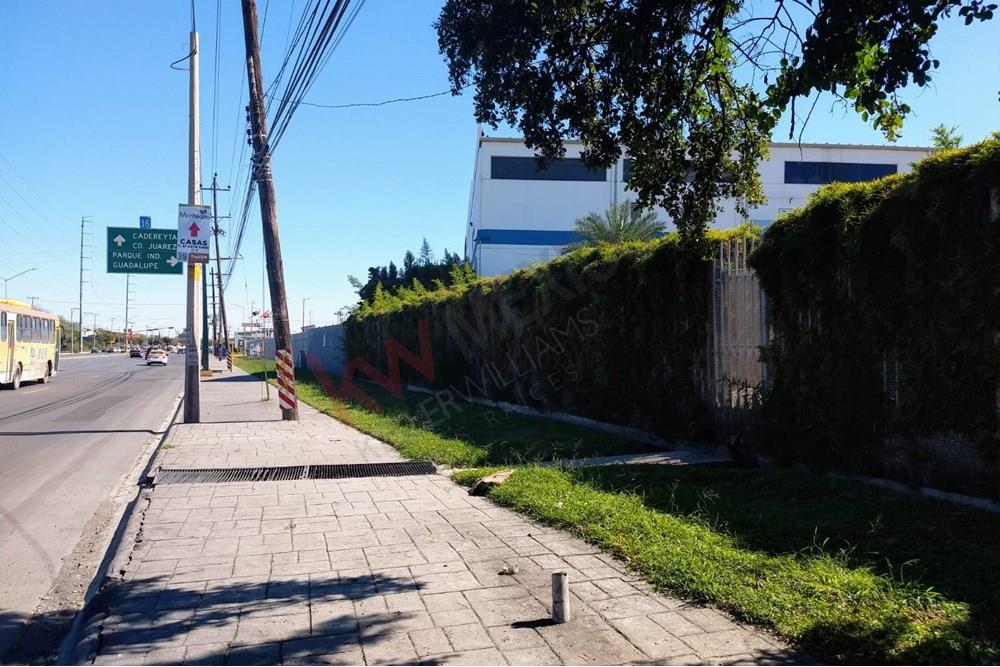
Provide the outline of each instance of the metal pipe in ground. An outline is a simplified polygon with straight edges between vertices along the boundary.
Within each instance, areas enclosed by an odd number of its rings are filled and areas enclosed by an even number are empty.
[[[552,619],[554,623],[565,623],[570,621],[571,617],[570,605],[568,573],[564,572],[556,572],[552,574]]]

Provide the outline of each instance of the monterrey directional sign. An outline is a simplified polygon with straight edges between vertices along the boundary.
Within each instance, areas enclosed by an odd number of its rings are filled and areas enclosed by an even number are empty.
[[[107,227],[108,237],[107,273],[181,274],[183,270],[182,265],[176,254],[177,234],[173,229],[143,229],[120,227]]]

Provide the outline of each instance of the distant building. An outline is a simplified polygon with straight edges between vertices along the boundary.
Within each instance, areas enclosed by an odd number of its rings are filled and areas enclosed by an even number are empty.
[[[622,158],[608,169],[589,170],[580,159],[581,142],[566,142],[566,158],[552,162],[540,173],[536,168],[533,151],[525,146],[521,139],[480,136],[477,147],[465,240],[465,254],[480,275],[493,276],[557,257],[566,245],[576,240],[573,230],[575,220],[591,212],[602,213],[612,204],[637,198],[627,187],[630,159]],[[771,143],[769,159],[761,164],[760,171],[767,203],[751,211],[751,221],[766,227],[780,212],[803,205],[810,194],[823,184],[835,181],[853,182],[870,180],[889,174],[909,172],[911,164],[929,155],[932,149],[914,147]],[[712,227],[723,229],[742,224],[733,200],[725,200]],[[665,211],[657,208],[657,215],[669,229],[674,229]]]

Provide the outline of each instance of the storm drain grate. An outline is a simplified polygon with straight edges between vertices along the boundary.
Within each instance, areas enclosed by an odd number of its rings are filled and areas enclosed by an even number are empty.
[[[356,464],[329,464],[308,466],[307,477],[311,479],[334,479],[372,477],[430,475],[436,472],[434,465],[428,461],[405,461],[401,462]]]
[[[405,462],[353,464],[328,464],[320,465],[244,468],[178,469],[160,469],[154,480],[155,484],[253,482],[299,480],[308,479],[347,479],[354,478],[427,475],[437,472],[430,461],[403,461]]]

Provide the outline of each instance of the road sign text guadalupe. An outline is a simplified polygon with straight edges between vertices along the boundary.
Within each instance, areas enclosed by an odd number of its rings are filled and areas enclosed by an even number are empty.
[[[165,229],[141,229],[121,227],[108,227],[107,232],[107,273],[162,274],[181,274],[183,270],[182,264],[176,253],[177,236],[175,230]]]

